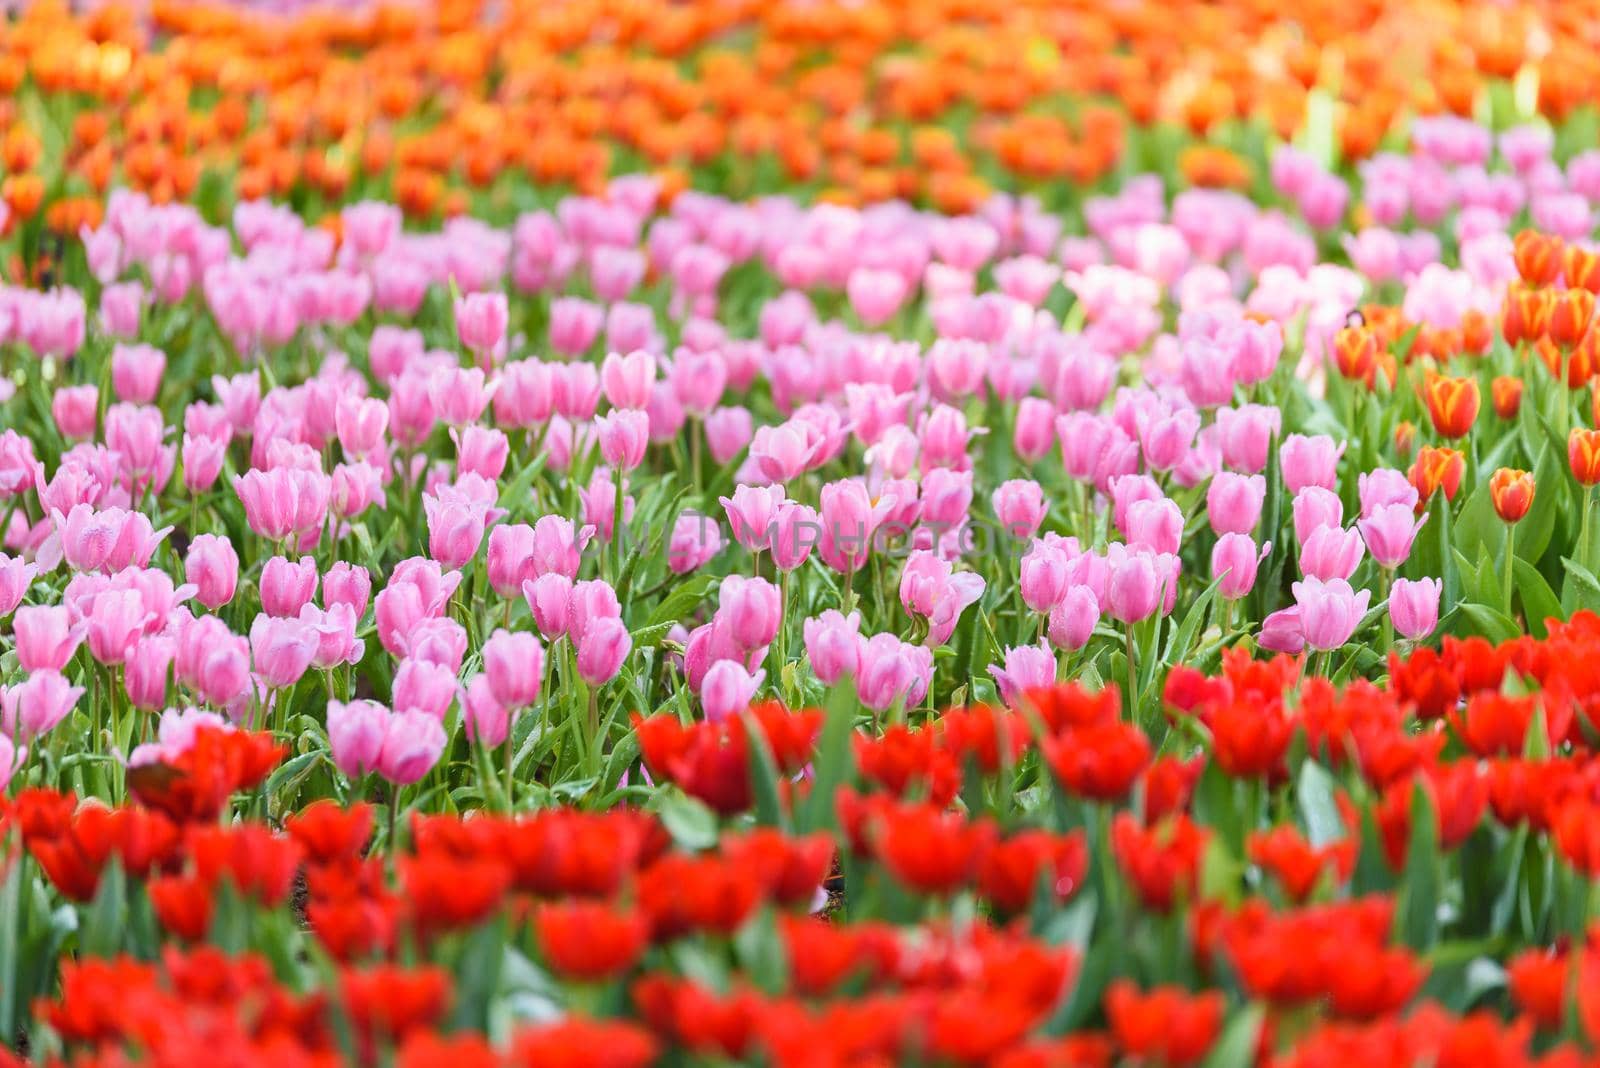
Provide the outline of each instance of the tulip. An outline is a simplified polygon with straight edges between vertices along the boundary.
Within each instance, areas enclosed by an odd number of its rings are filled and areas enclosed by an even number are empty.
[[[532,555],[532,575],[536,577],[551,573],[559,573],[570,579],[576,578],[581,562],[581,554],[595,532],[591,527],[577,528],[570,520],[553,515],[545,515],[535,521]]]
[[[1156,555],[1148,551],[1128,551],[1119,546],[1112,546],[1117,551],[1115,557],[1108,557],[1110,568],[1107,589],[1107,597],[1110,613],[1117,620],[1128,625],[1141,621],[1155,612],[1161,601],[1164,576]]]
[[[459,341],[468,349],[481,358],[488,357],[501,349],[505,341],[509,318],[508,302],[504,293],[473,292],[457,298],[454,303],[454,312]]]
[[[409,654],[398,666],[392,684],[392,705],[397,712],[408,710],[422,711],[442,721],[458,694],[456,671],[447,665]]]
[[[91,654],[99,662],[110,665],[121,664],[139,640],[150,617],[137,589],[106,590],[94,597],[87,619],[87,639]]]
[[[266,560],[259,582],[262,610],[271,616],[282,618],[297,616],[303,606],[309,603],[315,595],[319,577],[315,559],[309,556],[301,557],[297,564],[279,555]]]
[[[1070,585],[1049,613],[1047,635],[1051,643],[1064,650],[1077,650],[1087,644],[1100,620],[1100,610],[1094,591],[1085,584]]]
[[[1418,492],[1403,472],[1388,468],[1377,468],[1372,471],[1361,473],[1358,477],[1358,493],[1362,517],[1371,517],[1379,508],[1391,504],[1401,504],[1414,509],[1418,502]]]
[[[487,678],[490,692],[499,705],[509,710],[521,709],[534,704],[538,699],[542,682],[545,650],[533,634],[499,629],[482,645],[483,677]]]
[[[389,716],[384,727],[381,745],[372,766],[382,777],[399,786],[410,785],[419,781],[436,765],[448,740],[441,720],[421,710],[396,712]]]
[[[686,574],[704,565],[717,555],[723,544],[719,525],[711,517],[685,510],[675,521],[667,547],[668,568],[676,575]]]
[[[9,615],[18,607],[39,570],[35,564],[26,562],[19,557],[11,557],[0,552],[0,618]]]
[[[895,503],[891,499],[873,502],[864,484],[858,480],[845,479],[823,485],[821,492],[821,508],[822,532],[818,548],[819,557],[830,567],[849,576],[862,567],[870,554],[873,535]]]
[[[176,651],[176,643],[170,638],[162,636],[149,636],[139,640],[127,656],[125,662],[124,686],[131,702],[136,707],[148,710],[164,708],[166,701],[168,676]]]
[[[1024,601],[1031,610],[1038,613],[1047,613],[1059,602],[1067,587],[1068,555],[1057,542],[1037,541],[1023,557],[1020,565],[1019,586]]]
[[[1368,550],[1381,569],[1392,570],[1400,566],[1410,555],[1415,538],[1426,521],[1426,514],[1418,518],[1412,505],[1399,502],[1378,507],[1356,523]]]
[[[553,640],[568,631],[568,610],[574,588],[572,580],[565,575],[552,572],[531,580],[525,580],[522,586],[523,595],[529,606],[540,633],[548,640]]]
[[[1526,516],[1534,498],[1535,480],[1529,472],[1503,467],[1496,470],[1490,480],[1490,493],[1493,506],[1498,516],[1509,525],[1517,523]]]
[[[1271,543],[1266,543],[1258,553],[1254,540],[1247,534],[1228,533],[1219,538],[1213,549],[1211,560],[1212,578],[1218,582],[1217,595],[1227,601],[1237,600],[1245,596],[1254,588],[1259,564],[1271,550]]]
[[[249,634],[250,651],[256,673],[268,687],[284,690],[297,682],[309,667],[319,647],[318,635],[312,626],[296,618],[274,618],[262,613],[255,618]]]
[[[1206,497],[1208,522],[1216,534],[1251,534],[1258,523],[1266,494],[1266,479],[1260,475],[1243,475],[1229,471],[1219,471],[1211,480]]]
[[[70,714],[85,691],[83,687],[71,685],[65,677],[55,670],[33,671],[21,684],[0,690],[0,727],[15,743],[37,738],[51,730]]]
[[[861,620],[858,612],[852,612],[847,616],[831,608],[818,616],[804,621],[803,634],[807,657],[814,675],[826,685],[833,685],[846,675],[855,675],[859,672],[862,640],[859,632]]]
[[[51,398],[51,413],[57,427],[65,439],[78,441],[88,440],[94,437],[98,416],[99,389],[93,384],[57,388]]]
[[[738,647],[747,651],[766,647],[774,640],[782,619],[783,607],[779,588],[763,578],[748,578],[735,573],[723,578],[719,591],[719,606],[716,614],[726,633]]]
[[[719,497],[735,541],[751,552],[759,553],[770,548],[773,525],[778,508],[788,500],[782,485],[762,486],[741,485],[736,487],[732,497]]]
[[[603,686],[617,675],[632,648],[631,636],[620,618],[605,616],[589,622],[577,640],[577,666],[580,677],[591,687]]]
[[[1298,434],[1290,434],[1279,448],[1280,465],[1286,487],[1290,493],[1296,495],[1309,486],[1317,486],[1332,491],[1338,486],[1337,464],[1344,451],[1344,445],[1336,445],[1332,438],[1325,435],[1310,437]]]
[[[1023,479],[1015,479],[1004,482],[994,490],[991,500],[995,515],[1001,526],[1008,534],[1019,539],[1028,539],[1034,535],[1045,518],[1047,509],[1043,488],[1035,481]]]
[[[1356,529],[1348,529],[1332,526],[1319,526],[1306,540],[1302,547],[1299,560],[1302,574],[1324,580],[1350,579],[1365,553],[1362,537]]]
[[[1048,454],[1054,443],[1055,427],[1055,412],[1049,401],[1038,397],[1024,397],[1018,403],[1014,415],[1013,448],[1019,459],[1026,463],[1036,463]]]
[[[114,391],[120,400],[137,404],[149,404],[155,400],[166,368],[166,355],[159,350],[147,344],[130,345],[118,344],[113,347],[111,379]]]
[[[859,642],[859,667],[856,677],[857,697],[860,702],[875,712],[884,712],[899,702],[905,707],[913,707],[926,695],[933,668],[932,651],[924,646],[915,646],[903,642],[894,635],[885,633]]]
[[[429,554],[443,566],[454,570],[463,568],[475,557],[489,522],[489,505],[453,486],[440,486],[437,494],[424,494],[423,503],[429,535]]]
[[[647,351],[634,351],[625,356],[614,352],[607,355],[601,367],[600,377],[603,394],[614,409],[645,409],[649,404],[656,376],[656,357]]]
[[[760,669],[752,673],[736,660],[720,660],[710,666],[701,682],[700,696],[706,720],[714,724],[739,714],[748,707],[765,680],[766,672]]]
[[[749,409],[739,406],[718,407],[706,415],[703,426],[709,451],[714,462],[720,465],[731,463],[751,442],[754,431],[753,420]]]
[[[1176,503],[1166,498],[1136,501],[1128,508],[1125,532],[1130,548],[1147,549],[1153,552],[1175,554],[1180,548],[1184,526],[1183,513]]]
[[[775,510],[770,547],[773,563],[780,571],[791,572],[800,567],[819,543],[822,533],[821,518],[811,507],[793,502],[785,502]]]
[[[334,564],[323,577],[322,583],[324,606],[330,608],[338,604],[347,605],[358,620],[365,614],[371,590],[371,573],[364,567],[341,561]]]
[[[1426,507],[1435,492],[1442,490],[1447,501],[1453,500],[1465,471],[1465,458],[1461,452],[1452,448],[1439,448],[1425,446],[1420,449],[1408,475],[1409,480],[1418,493],[1418,508]]]
[[[1297,540],[1304,544],[1318,530],[1326,527],[1341,528],[1343,519],[1343,505],[1337,493],[1319,486],[1309,486],[1295,496],[1291,507]]]
[[[642,411],[630,409],[617,409],[596,420],[596,429],[602,456],[608,465],[624,471],[632,471],[643,462],[649,442],[649,417]]]
[[[1396,579],[1391,588],[1389,598],[1389,614],[1396,631],[1406,639],[1421,640],[1429,636],[1437,625],[1442,585],[1437,578],[1426,578],[1419,580]]]
[[[969,572],[955,572],[949,562],[926,550],[916,550],[907,558],[900,584],[900,597],[902,605],[909,614],[923,618],[928,628],[926,640],[930,646],[944,645],[952,636],[962,611],[982,597],[986,584],[982,577]]]
[[[1371,595],[1366,589],[1356,593],[1342,577],[1326,581],[1313,577],[1308,577],[1291,585],[1299,615],[1299,623],[1306,644],[1319,651],[1328,651],[1339,648],[1349,640],[1365,614]]]
[[[1042,643],[1035,645],[1008,648],[1004,654],[1004,666],[990,665],[987,670],[994,677],[1001,702],[1009,707],[1017,707],[1029,691],[1049,687],[1055,682],[1057,662],[1055,653]]]
[[[1480,393],[1476,379],[1469,377],[1450,377],[1430,373],[1424,383],[1423,396],[1431,420],[1437,433],[1446,438],[1455,439],[1463,437],[1470,431],[1479,411]]]
[[[1298,606],[1292,606],[1269,614],[1263,621],[1258,639],[1261,648],[1271,651],[1298,654],[1306,644]]]
[[[491,482],[501,478],[509,458],[509,440],[501,430],[475,425],[459,428],[451,428],[450,435],[457,447],[456,475],[475,474]]]

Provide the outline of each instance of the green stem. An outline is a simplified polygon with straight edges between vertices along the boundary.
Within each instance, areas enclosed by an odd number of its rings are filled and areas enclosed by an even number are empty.
[[[1576,560],[1585,567],[1592,569],[1589,559],[1589,552],[1590,514],[1593,504],[1594,486],[1584,487],[1581,509],[1579,542],[1577,547]]]
[[[1513,611],[1514,573],[1514,567],[1516,559],[1514,547],[1515,524],[1507,524],[1506,545],[1506,560],[1503,581],[1504,604],[1506,615],[1514,620],[1515,616]]]
[[[1136,664],[1133,627],[1132,622],[1125,625],[1125,637],[1127,668],[1127,682],[1130,720],[1137,723],[1138,717],[1138,701]]]

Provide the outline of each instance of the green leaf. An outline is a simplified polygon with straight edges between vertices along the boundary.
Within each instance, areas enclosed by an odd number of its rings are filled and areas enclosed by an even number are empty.
[[[734,945],[743,974],[761,990],[774,995],[784,992],[788,982],[788,965],[784,942],[778,930],[775,910],[765,907],[742,926],[735,936]]]
[[[718,827],[716,814],[705,804],[678,790],[666,790],[661,793],[658,813],[664,826],[678,845],[692,851],[707,849],[716,844]]]
[[[712,588],[719,580],[713,575],[700,575],[676,585],[654,609],[641,629],[654,628],[666,623],[666,628],[680,621],[702,606]]]
[[[1567,576],[1563,586],[1561,601],[1564,614],[1570,614],[1578,610],[1600,611],[1600,582],[1590,570],[1571,558],[1563,557],[1562,562]]]
[[[1217,1042],[1203,1063],[1203,1068],[1241,1068],[1255,1063],[1255,1055],[1265,1011],[1261,1004],[1250,1004],[1239,1011],[1229,1021]]]
[[[1436,940],[1438,931],[1438,909],[1442,880],[1442,863],[1434,805],[1428,793],[1420,783],[1413,783],[1410,809],[1410,841],[1404,870],[1396,919],[1400,940],[1419,952],[1430,949]]]
[[[458,1029],[487,1030],[491,1008],[500,984],[508,938],[505,919],[501,917],[491,922],[486,922],[465,935],[454,969],[452,1025]]]
[[[100,957],[114,957],[122,948],[122,937],[127,918],[127,879],[120,862],[114,860],[105,866],[95,895],[85,914],[79,940],[79,949],[84,955]]]
[[[1560,601],[1537,568],[1521,556],[1520,552],[1514,563],[1514,577],[1529,631],[1537,638],[1543,639],[1547,635],[1546,621],[1550,619],[1560,619],[1564,617]]]
[[[756,718],[746,711],[743,716],[745,726],[747,758],[757,821],[760,825],[784,829],[786,823],[780,795],[779,772],[765,734]]]
[[[1163,657],[1163,663],[1168,667],[1179,665],[1192,649],[1195,637],[1204,625],[1210,605],[1215,599],[1220,583],[1225,575],[1218,575],[1195,600],[1176,629],[1170,634]]]
[[[1336,801],[1334,779],[1320,763],[1308,758],[1301,765],[1296,788],[1296,800],[1307,831],[1308,841],[1315,849],[1349,837]]]
[[[830,688],[825,708],[825,717],[813,764],[814,778],[811,790],[801,810],[801,831],[832,830],[836,819],[833,803],[838,787],[852,779],[854,772],[854,756],[853,739],[858,703],[853,687],[847,679]]]
[[[1521,634],[1521,629],[1517,623],[1497,609],[1476,603],[1463,603],[1460,607],[1462,613],[1470,622],[1475,632],[1482,635],[1494,643],[1512,640]]]

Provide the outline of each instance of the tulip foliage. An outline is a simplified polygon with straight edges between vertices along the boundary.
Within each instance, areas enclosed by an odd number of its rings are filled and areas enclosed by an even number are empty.
[[[1600,1045],[1600,528],[1600,358],[1595,16],[1578,5],[1364,5],[1284,15],[1241,4],[1093,5],[534,3],[455,1],[292,14],[241,4],[25,5],[0,38],[0,1066],[170,1064],[934,1066],[1587,1063]]]

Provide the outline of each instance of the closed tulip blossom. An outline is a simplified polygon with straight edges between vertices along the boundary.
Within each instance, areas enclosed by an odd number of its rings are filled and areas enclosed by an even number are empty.
[[[591,687],[602,686],[617,676],[632,649],[632,639],[621,619],[607,616],[593,621],[577,641],[577,666],[580,677]]]
[[[1325,581],[1315,577],[1308,577],[1293,584],[1292,588],[1305,643],[1312,648],[1321,651],[1337,649],[1349,641],[1366,612],[1372,594],[1367,589],[1357,593],[1342,577]]]
[[[296,562],[279,556],[270,558],[264,566],[259,582],[262,610],[271,616],[286,618],[298,615],[301,608],[312,600],[316,593],[319,577],[315,559],[307,555]]]
[[[359,620],[365,614],[370,598],[372,580],[370,572],[364,567],[341,561],[334,564],[322,578],[323,601],[325,606],[330,608],[339,604],[347,605]]]
[[[1301,544],[1305,544],[1316,530],[1325,527],[1341,528],[1343,523],[1343,505],[1336,493],[1319,486],[1312,486],[1304,489],[1294,497],[1291,507],[1296,537]]]
[[[1344,451],[1344,446],[1337,444],[1327,435],[1308,436],[1291,433],[1279,448],[1280,465],[1285,484],[1291,494],[1297,494],[1309,485],[1332,490],[1338,485],[1337,468],[1338,462]]]
[[[442,722],[424,711],[397,711],[387,717],[380,746],[372,768],[384,778],[399,786],[410,785],[420,781],[437,763],[448,740]]]
[[[528,604],[536,626],[545,639],[552,640],[566,633],[568,629],[568,612],[574,585],[571,579],[561,573],[549,573],[532,580],[525,580],[522,587],[523,596]]]
[[[874,712],[884,712],[899,702],[905,707],[913,707],[926,695],[933,671],[933,658],[930,648],[906,644],[892,634],[879,634],[861,641],[859,648],[859,667],[855,677],[858,700]]]
[[[706,720],[715,723],[737,715],[749,706],[765,679],[766,673],[763,669],[750,673],[744,665],[734,660],[720,660],[710,666],[701,682],[700,696]]]
[[[68,607],[58,605],[37,605],[18,608],[13,621],[13,640],[19,666],[26,672],[63,670],[83,639],[87,625],[73,623]]]
[[[1070,557],[1061,543],[1038,539],[1020,561],[1019,587],[1023,600],[1032,611],[1046,614],[1057,604],[1067,588]],[[1076,542],[1071,542],[1072,547],[1076,550]]]
[[[1299,561],[1302,574],[1324,580],[1349,579],[1361,562],[1365,549],[1361,535],[1357,529],[1322,526],[1313,531],[1301,548]]]
[[[0,727],[14,742],[25,743],[49,732],[70,714],[85,691],[83,687],[71,685],[63,675],[54,670],[40,670],[32,673],[23,682],[0,690]]]
[[[1052,644],[1063,650],[1077,650],[1087,644],[1101,618],[1099,604],[1093,590],[1086,585],[1077,584],[1068,586],[1059,601],[1049,611],[1047,635]]]
[[[1107,598],[1110,615],[1124,624],[1140,622],[1155,613],[1162,605],[1165,591],[1176,579],[1176,558],[1144,550],[1132,551],[1114,543],[1108,550],[1109,572],[1107,590]]]
[[[38,573],[38,567],[32,563],[0,553],[0,618],[10,615],[18,606],[26,594],[31,583]]]
[[[1014,538],[1023,539],[1031,538],[1037,531],[1046,515],[1047,507],[1042,487],[1032,480],[1014,479],[1003,483],[992,492],[991,501],[995,517],[1005,532]]]
[[[538,701],[543,676],[544,649],[534,634],[501,630],[496,631],[482,646],[484,673],[496,702],[508,709],[522,709]]]
[[[318,636],[314,627],[296,618],[273,618],[263,613],[255,618],[249,634],[250,649],[255,671],[268,687],[284,690],[298,681],[310,666],[319,646]]]
[[[778,508],[788,500],[782,485],[761,486],[738,485],[731,497],[720,498],[735,541],[751,552],[762,552],[770,547],[773,526]]]
[[[846,675],[854,676],[859,670],[862,639],[860,633],[861,618],[859,612],[852,612],[847,616],[831,608],[817,617],[804,620],[803,633],[806,652],[813,674],[826,685],[833,685]]]
[[[1017,707],[1030,690],[1047,687],[1055,682],[1057,662],[1055,653],[1044,644],[1008,648],[1005,652],[1003,666],[990,664],[988,671],[994,678],[1001,702],[1010,707]]]
[[[1381,568],[1392,570],[1404,563],[1410,555],[1415,539],[1427,520],[1427,513],[1418,517],[1412,504],[1397,502],[1376,507],[1371,513],[1358,521],[1357,526],[1371,556]]]
[[[725,633],[742,649],[751,650],[767,646],[774,640],[782,619],[783,607],[779,588],[765,579],[747,577],[735,574],[723,579],[719,591],[718,621],[725,629]]]
[[[1229,471],[1220,471],[1211,479],[1206,496],[1207,518],[1213,532],[1220,534],[1252,534],[1259,520],[1266,493],[1266,479],[1260,475],[1243,475]]]
[[[1265,543],[1258,552],[1254,540],[1247,534],[1228,533],[1219,538],[1213,550],[1211,560],[1212,578],[1218,581],[1217,596],[1229,601],[1237,600],[1247,595],[1254,587],[1260,563],[1271,550],[1271,542]]]
[[[1427,578],[1418,580],[1396,579],[1389,592],[1389,613],[1396,632],[1406,639],[1419,641],[1428,637],[1437,626],[1442,585],[1439,579]]]
[[[456,670],[447,665],[412,655],[402,660],[396,670],[391,689],[391,704],[396,711],[414,710],[424,712],[442,721],[459,695]]]

